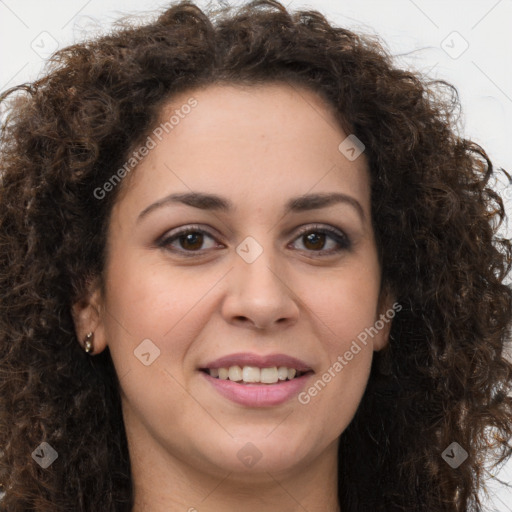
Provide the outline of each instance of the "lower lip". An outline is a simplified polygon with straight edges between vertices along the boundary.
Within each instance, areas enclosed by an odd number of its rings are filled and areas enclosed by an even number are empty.
[[[213,387],[223,396],[236,403],[251,407],[264,407],[280,405],[299,393],[304,387],[307,380],[312,374],[308,373],[288,381],[283,381],[273,384],[240,384],[236,382],[212,377],[208,374],[201,371],[202,374]]]

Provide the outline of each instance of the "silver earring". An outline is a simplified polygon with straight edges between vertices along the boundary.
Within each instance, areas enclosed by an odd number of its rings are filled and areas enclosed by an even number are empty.
[[[84,349],[87,354],[91,353],[93,349],[93,345],[92,340],[93,336],[93,332],[89,332],[86,336],[86,337],[84,341],[85,348]]]

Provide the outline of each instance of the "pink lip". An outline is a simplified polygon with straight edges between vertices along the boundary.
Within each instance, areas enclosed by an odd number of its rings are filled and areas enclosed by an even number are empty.
[[[241,384],[237,382],[211,377],[207,372],[200,372],[209,383],[223,396],[236,403],[251,407],[266,407],[278,405],[283,403],[299,393],[304,387],[308,379],[312,374],[309,373],[297,378],[287,381],[283,381],[273,384]]]
[[[225,356],[208,363],[201,367],[202,369],[226,368],[237,365],[241,367],[246,366],[255,366],[261,368],[267,368],[283,366],[295,369],[302,372],[310,371],[312,368],[307,364],[305,362],[293,357],[282,354],[277,354],[262,356],[252,353],[238,353]]]

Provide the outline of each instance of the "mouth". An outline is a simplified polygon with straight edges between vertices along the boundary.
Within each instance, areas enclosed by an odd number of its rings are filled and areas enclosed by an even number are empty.
[[[311,374],[315,373],[310,365],[300,359],[284,354],[270,354],[264,355],[246,352],[223,356],[213,361],[201,364],[198,369],[200,374],[204,375],[205,381],[219,394],[225,398],[239,405],[246,407],[268,407],[277,406],[289,401],[301,391],[307,383]]]
[[[207,368],[201,368],[200,370],[215,379],[223,380],[227,380],[241,384],[261,384],[272,385],[296,379],[308,374],[312,374],[313,370],[308,370],[304,371],[284,366],[277,366],[261,368],[257,366],[244,366],[234,365],[229,367]]]

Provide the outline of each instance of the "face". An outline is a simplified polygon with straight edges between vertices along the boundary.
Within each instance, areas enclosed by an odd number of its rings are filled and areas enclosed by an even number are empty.
[[[111,216],[108,237],[108,259],[104,274],[104,293],[94,289],[87,307],[75,309],[78,331],[94,328],[95,355],[108,346],[120,381],[124,417],[132,453],[161,453],[170,464],[183,464],[212,473],[288,472],[336,454],[337,440],[356,412],[368,379],[373,350],[380,350],[387,342],[387,325],[362,343],[363,333],[375,324],[390,304],[380,299],[380,271],[372,226],[368,168],[364,153],[351,160],[338,148],[348,135],[341,130],[327,105],[314,92],[285,85],[241,87],[217,85],[176,96],[161,113],[164,122],[178,109],[180,121],[150,134],[154,146],[126,179]],[[243,376],[247,381],[262,379],[268,383],[236,382]],[[289,380],[295,369],[305,373]]]

